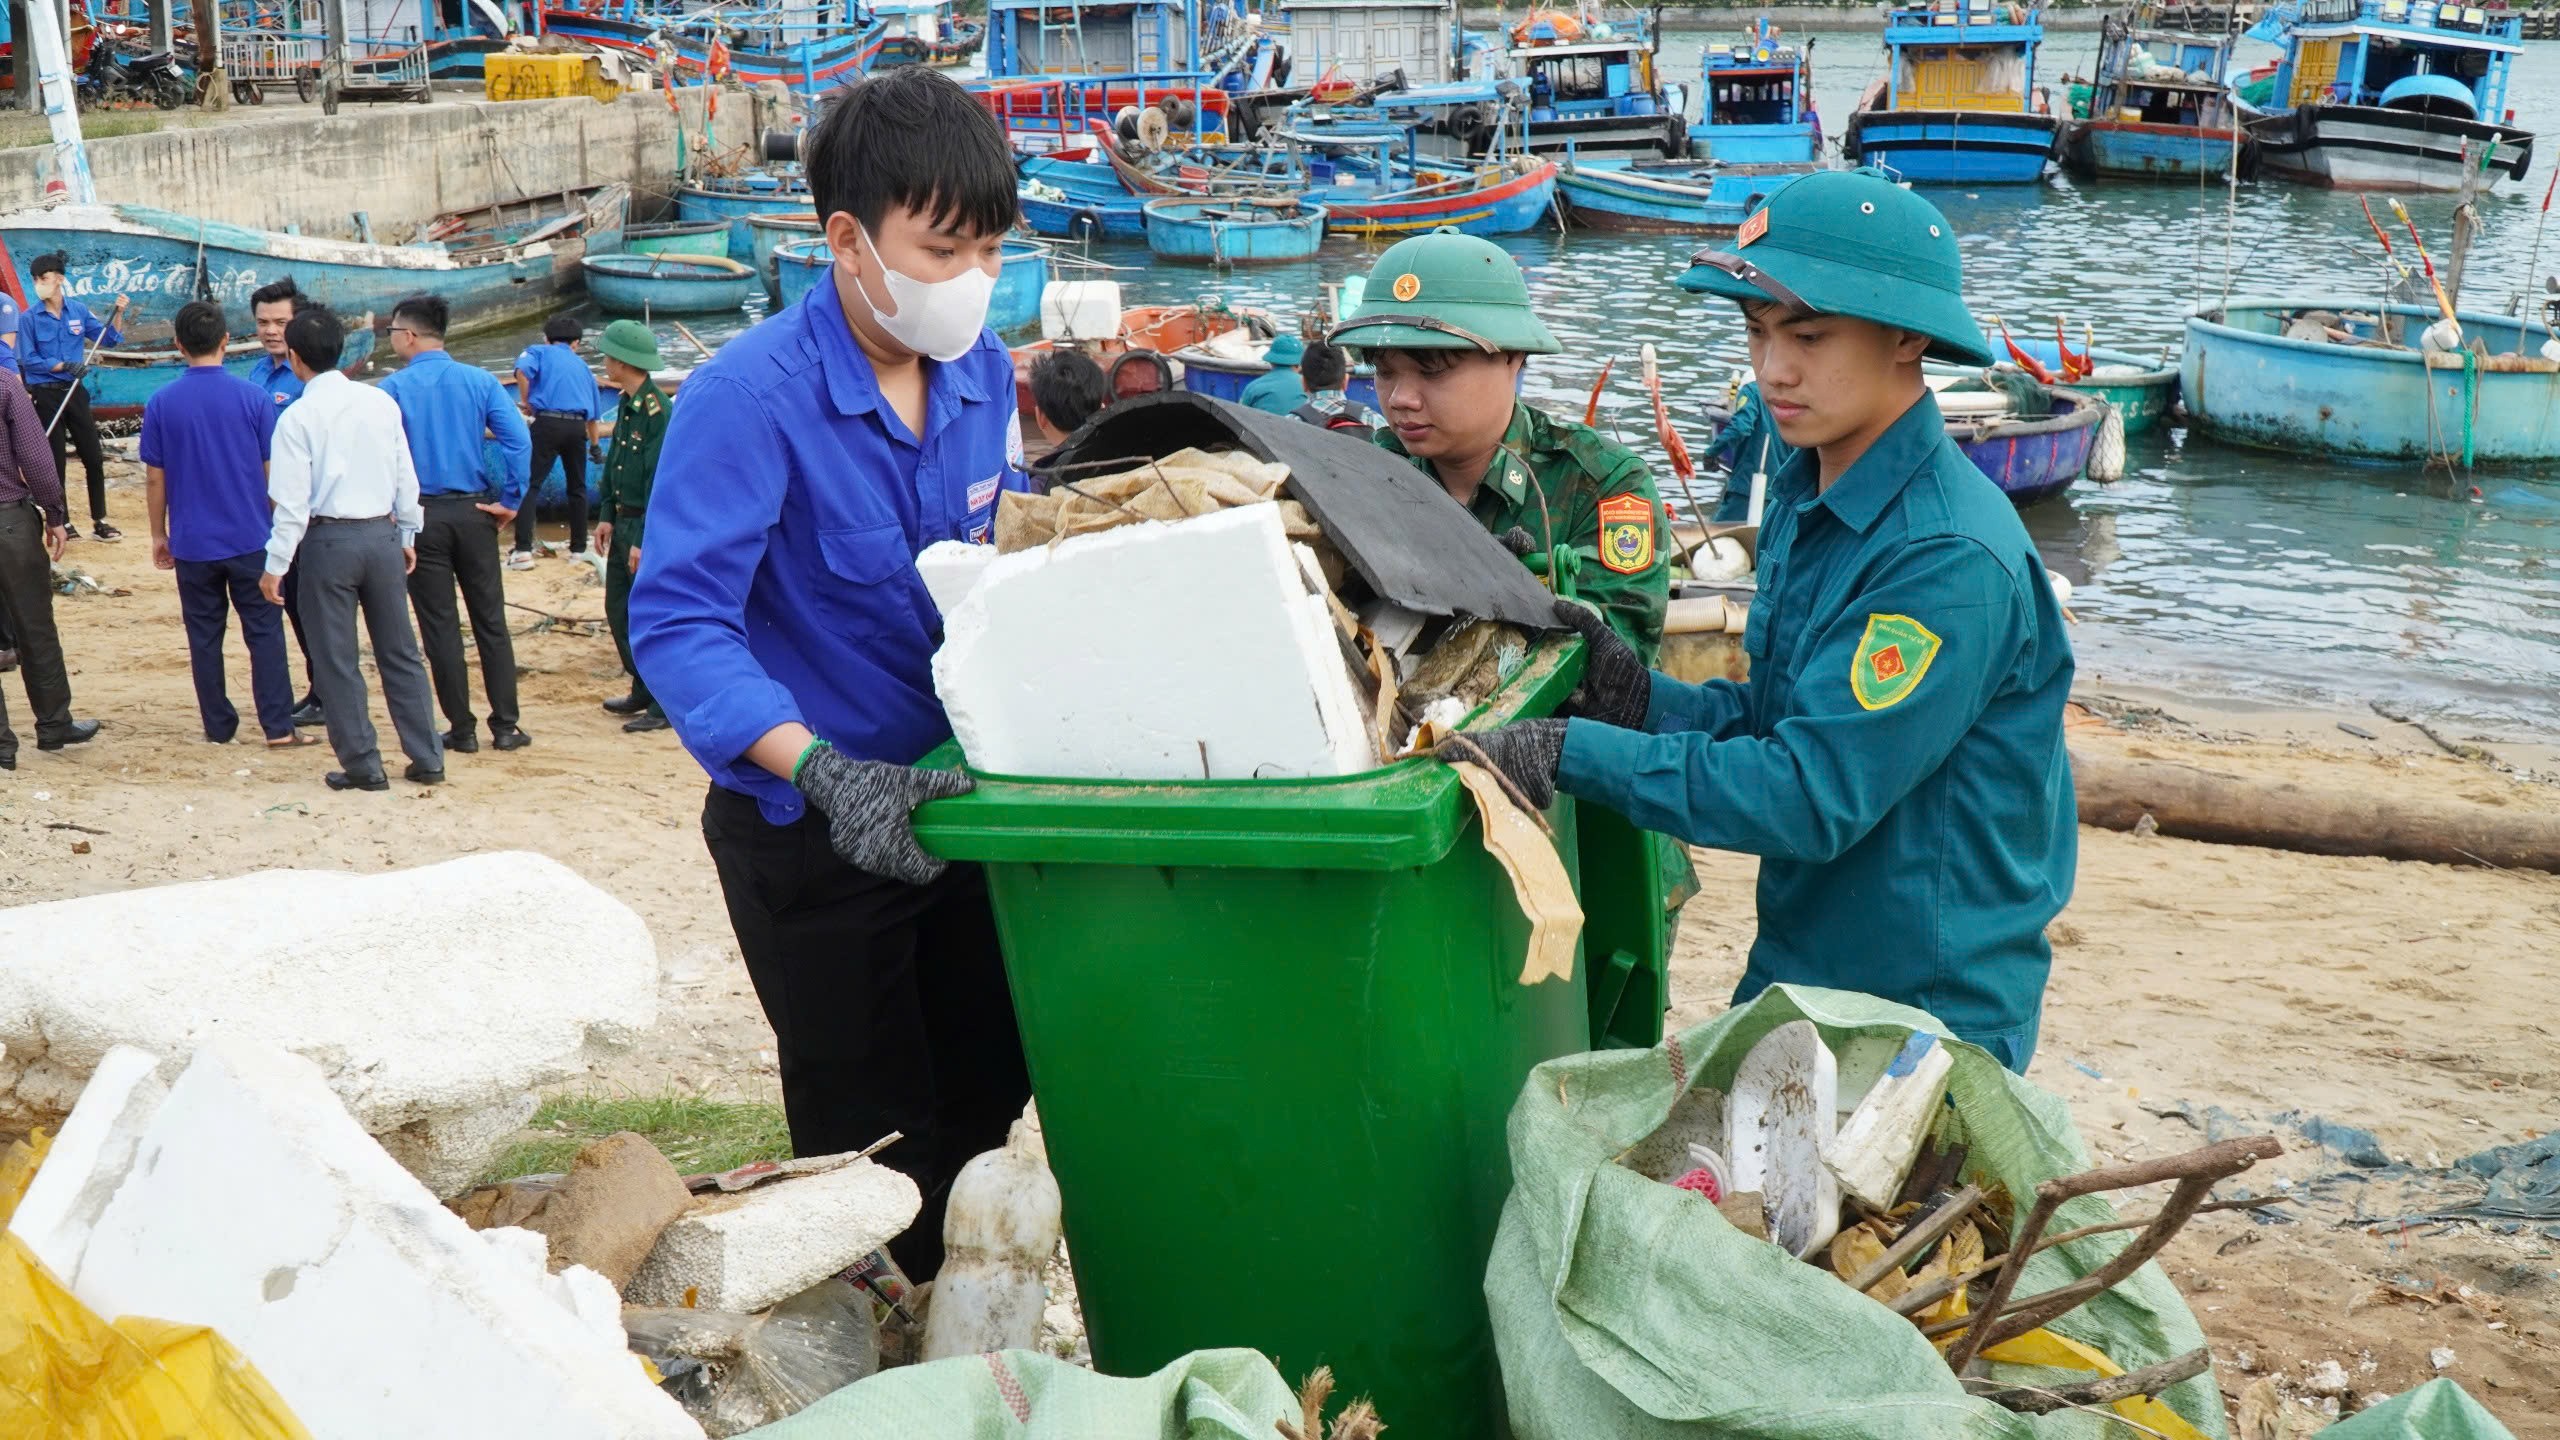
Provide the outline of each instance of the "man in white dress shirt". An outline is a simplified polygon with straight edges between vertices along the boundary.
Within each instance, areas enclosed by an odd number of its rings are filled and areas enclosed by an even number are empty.
[[[393,726],[410,761],[403,778],[419,784],[438,784],[445,776],[430,687],[411,619],[405,577],[416,564],[414,541],[423,521],[418,484],[398,407],[392,398],[338,372],[345,331],[328,309],[314,306],[293,317],[285,331],[292,367],[305,386],[302,399],[279,415],[271,446],[268,490],[275,509],[261,591],[270,602],[281,606],[283,576],[298,565],[298,586],[313,675],[340,770],[325,775],[330,789],[389,789],[358,658],[355,618],[362,610]]]

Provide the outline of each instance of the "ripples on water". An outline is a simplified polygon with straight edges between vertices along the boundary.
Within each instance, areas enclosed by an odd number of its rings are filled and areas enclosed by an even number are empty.
[[[2025,513],[2048,564],[2075,582],[2076,641],[2086,674],[2288,702],[2350,705],[2379,698],[2536,734],[2560,729],[2560,484],[2550,467],[2479,472],[2467,485],[2403,464],[2366,464],[2229,448],[2174,429],[2134,440],[2126,479],[2110,487],[2087,484]],[[2043,186],[1929,191],[1959,229],[1973,308],[2048,334],[2057,313],[2114,349],[2173,354],[2197,296],[2255,294],[2378,289],[2375,246],[2354,198],[2285,185],[2098,184],[2051,178]],[[1604,422],[1659,460],[1633,362],[1641,343],[1656,345],[1673,409],[1694,449],[1704,437],[1696,410],[1744,360],[1733,307],[1685,295],[1671,285],[1699,239],[1545,233],[1504,242],[1525,265],[1539,309],[1568,352],[1530,367],[1529,398],[1578,417],[1601,360],[1617,356]],[[2484,233],[2472,256],[2465,308],[2498,309],[2522,286],[2543,191],[2560,150],[2560,44],[2533,43],[2517,64],[2511,88],[2519,122],[2543,134],[2528,182],[2502,186],[2482,204]],[[1377,247],[1333,240],[1313,263],[1226,274],[1147,264],[1144,249],[1106,248],[1093,258],[1138,267],[1118,275],[1131,303],[1177,302],[1205,292],[1290,313],[1315,302],[1321,282],[1364,271]],[[1833,135],[1882,61],[1873,33],[1827,32],[1817,48],[1817,98]],[[2097,36],[2062,33],[2045,46],[2042,77],[2091,68]],[[2451,198],[2418,196],[2406,202],[2441,263],[2450,244]],[[1665,69],[1692,82],[1704,30],[1668,36]],[[531,330],[466,345],[469,357],[503,364]],[[2544,274],[2560,268],[2560,235],[2542,251]],[[737,328],[695,325],[708,342]],[[2274,51],[2243,43],[2244,59]]]

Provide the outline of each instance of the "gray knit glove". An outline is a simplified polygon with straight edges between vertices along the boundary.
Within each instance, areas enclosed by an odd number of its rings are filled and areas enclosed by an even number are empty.
[[[831,846],[845,862],[864,872],[915,885],[926,884],[943,874],[947,863],[926,853],[915,841],[911,819],[914,809],[927,801],[967,794],[975,783],[962,772],[923,769],[877,761],[851,759],[821,741],[798,765],[792,781],[812,806],[828,819]]]
[[[1578,602],[1559,600],[1553,605],[1557,622],[1576,631],[1586,643],[1585,674],[1562,708],[1564,714],[1622,728],[1643,730],[1649,714],[1652,673],[1599,613]]]
[[[1446,762],[1469,761],[1490,765],[1531,809],[1543,811],[1553,803],[1567,722],[1560,719],[1540,719],[1513,723],[1484,731],[1461,733],[1441,742],[1434,756]]]

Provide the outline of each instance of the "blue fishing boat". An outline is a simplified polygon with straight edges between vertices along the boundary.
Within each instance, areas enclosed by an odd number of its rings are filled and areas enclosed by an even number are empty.
[[[1018,196],[1023,224],[1037,235],[1088,242],[1111,240],[1144,241],[1146,230],[1142,197],[1124,192],[1113,199],[1077,199],[1046,185],[1023,186]]]
[[[2004,414],[1977,420],[1953,414],[1946,419],[1949,438],[2017,505],[2022,507],[2061,494],[2085,475],[2108,407],[2102,400],[2057,388],[2049,391],[2053,413],[2039,416]]]
[[[1312,115],[1359,116],[1412,129],[1424,153],[1435,156],[1493,156],[1515,151],[1559,160],[1568,152],[1587,157],[1676,158],[1686,153],[1686,89],[1665,84],[1655,64],[1659,38],[1640,14],[1609,21],[1554,9],[1535,9],[1510,27],[1502,67],[1484,67],[1465,80],[1384,90],[1355,105],[1337,105],[1313,111]]]
[[[1805,164],[1731,165],[1656,162],[1625,166],[1568,162],[1558,171],[1557,188],[1572,223],[1587,229],[1627,233],[1725,234],[1733,231],[1769,196],[1813,169]]]
[[[722,221],[700,221],[626,226],[622,252],[636,254],[690,254],[727,255],[728,225]]]
[[[1889,11],[1882,36],[1889,64],[1848,121],[1841,148],[1852,164],[1877,164],[1916,184],[2032,183],[2040,179],[2056,145],[2060,121],[2051,111],[2050,95],[2036,85],[2035,61],[2043,36],[2040,8],[1997,0],[1929,0]]]
[[[779,302],[777,273],[773,257],[778,247],[786,241],[822,235],[823,231],[813,209],[796,214],[782,213],[752,215],[745,218],[750,240],[750,262],[761,277],[769,301]]]
[[[2453,191],[2463,183],[2465,143],[2481,145],[2490,179],[2522,178],[2530,164],[2533,134],[2513,124],[2506,103],[2510,69],[2521,48],[2522,19],[2515,11],[2418,0],[2294,0],[2271,9],[2248,34],[2285,48],[2266,101],[2244,116],[2266,174],[2313,185],[2366,190]]]
[[[2081,176],[2146,179],[2185,179],[2250,173],[2249,147],[2227,82],[2233,36],[2209,37],[2155,28],[2148,2],[2127,18],[2102,16],[2099,62],[2086,113],[2068,124],[2061,147],[2064,167]]]
[[[1089,146],[1096,127],[1127,127],[1123,138],[1135,139],[1142,114],[1153,109],[1169,134],[1199,145],[1225,140],[1232,94],[1245,85],[1260,41],[1248,30],[1233,36],[1205,35],[1191,0],[988,0],[984,78],[969,83],[1003,124],[1018,151],[1037,153]]]
[[[68,293],[101,310],[120,294],[133,300],[127,331],[140,338],[163,336],[181,305],[202,296],[245,314],[249,294],[270,281],[291,276],[306,295],[344,315],[388,314],[400,298],[424,291],[447,299],[457,328],[482,328],[545,314],[583,283],[581,258],[621,248],[629,198],[627,186],[612,184],[440,216],[405,245],[342,240],[251,229],[140,205],[65,206],[0,214],[0,260],[17,278],[23,294],[32,281],[26,263],[52,250],[66,254]]]
[[[102,419],[138,418],[145,403],[164,385],[179,377],[187,367],[186,357],[173,348],[101,350],[92,359],[85,377],[93,412]],[[349,317],[339,368],[350,376],[361,372],[370,361],[376,345],[371,315]],[[263,345],[253,339],[233,341],[224,348],[224,369],[246,379],[264,355]]]
[[[704,179],[678,188],[675,198],[677,219],[686,223],[720,221],[729,225],[727,258],[751,262],[755,258],[753,234],[747,222],[750,216],[781,214],[814,214],[814,202],[804,179],[794,171],[759,171],[739,176]]]
[[[1556,162],[1532,156],[1434,165],[1418,157],[1412,131],[1364,122],[1271,132],[1254,152],[1222,163],[1209,158],[1216,152],[1157,157],[1155,166],[1140,165],[1111,150],[1105,156],[1129,190],[1141,196],[1294,192],[1325,209],[1327,232],[1373,239],[1423,233],[1446,227],[1481,236],[1520,235],[1552,224],[1558,173]]]
[[[2297,453],[2472,463],[2548,463],[2560,459],[2560,353],[2549,325],[2470,311],[2458,316],[2469,355],[2426,354],[2410,343],[2440,315],[2430,307],[2389,305],[2387,330],[2373,298],[2332,296],[2240,299],[2204,307],[2188,319],[2181,366],[2183,399],[2192,423],[2217,438]]]
[[[670,53],[680,84],[733,78],[746,85],[779,84],[812,99],[864,75],[880,62],[889,27],[855,0],[826,0],[819,4],[788,4],[771,7],[708,5],[698,8],[646,3],[642,0],[591,0],[587,7],[559,3],[541,9],[544,32],[634,56],[646,69],[656,66],[661,49]]]
[[[822,237],[786,240],[775,249],[776,285],[780,308],[796,305],[802,297],[828,274],[833,264],[833,254]]]
[[[877,65],[920,64],[941,67],[963,64],[983,46],[986,31],[982,21],[959,16],[953,0],[877,0],[871,12],[886,26]]]
[[[740,309],[758,278],[752,266],[717,255],[626,255],[589,256],[583,261],[588,289],[596,305],[605,312],[646,316],[721,313]]]
[[[1702,107],[1700,120],[1687,129],[1691,156],[1733,164],[1814,166],[1820,163],[1822,136],[1810,75],[1812,40],[1801,47],[1784,41],[1765,16],[1756,18],[1749,41],[1706,44],[1702,56]]]
[[[1294,197],[1222,196],[1201,198],[1167,197],[1148,201],[1143,208],[1146,237],[1151,252],[1162,260],[1219,265],[1291,262],[1309,259],[1317,252],[1325,233],[1326,208]]]

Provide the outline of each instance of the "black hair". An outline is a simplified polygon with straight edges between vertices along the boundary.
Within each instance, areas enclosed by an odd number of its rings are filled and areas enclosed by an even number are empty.
[[[925,213],[936,227],[952,224],[984,237],[1012,229],[1019,215],[1018,185],[1009,139],[993,113],[950,78],[926,66],[898,66],[833,92],[805,137],[803,165],[821,224],[838,212],[850,212],[875,239],[884,215],[895,206]]]
[[[395,324],[405,322],[409,327],[427,338],[442,339],[446,333],[450,317],[450,305],[444,297],[429,293],[411,294],[397,302],[391,315]]]
[[[1299,365],[1299,371],[1305,388],[1312,392],[1340,389],[1347,373],[1346,357],[1342,349],[1333,345],[1318,343],[1308,347]]]
[[[295,280],[289,276],[257,288],[249,297],[253,313],[256,307],[284,301],[293,301],[293,313],[298,314],[309,307],[312,302],[299,288]]]
[[[174,316],[173,329],[178,348],[188,357],[197,358],[216,353],[222,348],[226,335],[226,318],[220,306],[207,300],[194,300],[183,305]]]
[[[583,335],[583,329],[575,318],[562,312],[551,317],[544,323],[543,332],[546,341],[554,343],[568,343],[578,341]]]
[[[287,325],[285,337],[290,352],[317,375],[337,368],[344,346],[344,328],[338,317],[326,306],[314,305],[296,314]]]
[[[1034,404],[1051,426],[1063,432],[1073,432],[1108,402],[1109,383],[1101,367],[1085,354],[1068,348],[1050,351],[1031,366],[1028,378]]]
[[[29,267],[31,277],[41,277],[47,273],[62,274],[67,271],[67,256],[64,252],[56,251],[37,256],[31,262]]]

